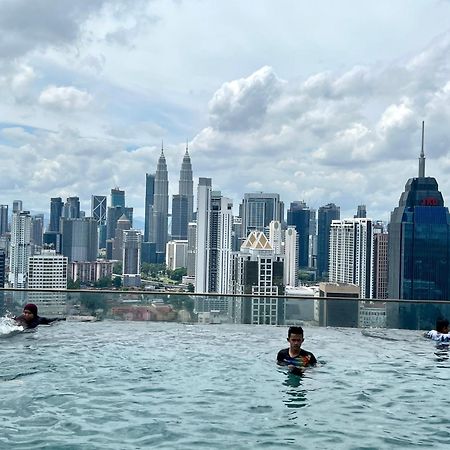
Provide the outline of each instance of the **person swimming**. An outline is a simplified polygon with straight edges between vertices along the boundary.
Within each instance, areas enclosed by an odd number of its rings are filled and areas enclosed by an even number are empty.
[[[38,314],[38,309],[36,305],[32,303],[29,303],[24,306],[22,315],[14,318],[18,325],[22,326],[25,329],[31,329],[43,324],[46,325],[56,321],[67,320],[64,318],[50,318],[40,317]]]
[[[438,344],[450,344],[449,321],[441,318],[436,320],[436,329],[434,329],[424,333],[424,337],[431,339]]]

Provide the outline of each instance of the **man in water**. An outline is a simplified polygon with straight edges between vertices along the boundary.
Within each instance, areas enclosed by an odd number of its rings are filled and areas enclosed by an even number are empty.
[[[38,316],[38,309],[36,305],[32,303],[29,303],[24,306],[22,315],[14,318],[17,323],[25,329],[31,329],[36,327],[41,324],[49,324],[55,321],[65,320],[65,318],[56,318],[50,319]]]
[[[433,340],[441,342],[444,339],[449,336],[449,321],[446,319],[441,318],[436,320],[436,329],[424,333],[424,336]]]
[[[288,366],[289,370],[295,374],[302,374],[305,367],[316,365],[317,361],[315,357],[312,353],[302,349],[301,346],[304,340],[304,333],[301,327],[294,326],[289,328],[287,340],[289,343],[289,348],[284,349],[279,351],[277,357],[277,364],[279,365]]]

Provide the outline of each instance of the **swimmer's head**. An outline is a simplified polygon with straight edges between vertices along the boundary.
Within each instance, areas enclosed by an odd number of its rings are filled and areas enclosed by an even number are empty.
[[[436,331],[440,332],[445,334],[449,332],[449,321],[446,319],[437,319],[436,324]]]
[[[36,305],[31,303],[29,303],[25,305],[23,309],[23,315],[25,316],[25,320],[28,321],[32,321],[38,314],[38,309]]]

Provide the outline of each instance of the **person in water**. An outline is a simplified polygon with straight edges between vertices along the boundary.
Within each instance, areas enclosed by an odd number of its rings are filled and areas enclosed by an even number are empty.
[[[277,359],[277,364],[280,365],[287,366],[292,373],[298,374],[302,374],[305,367],[316,365],[317,361],[313,354],[301,348],[301,346],[304,340],[304,333],[302,327],[297,326],[293,326],[288,329],[288,335],[287,340],[289,343],[289,348],[283,349],[278,352]]]
[[[436,320],[436,329],[425,332],[424,336],[431,339],[435,341],[441,342],[446,341],[447,343],[450,339],[449,330],[449,320],[440,318]]]
[[[14,318],[17,323],[25,329],[31,329],[36,327],[42,324],[49,324],[55,321],[65,320],[65,318],[54,318],[50,319],[43,317],[38,316],[38,309],[36,305],[32,303],[29,303],[24,306],[22,315]]]

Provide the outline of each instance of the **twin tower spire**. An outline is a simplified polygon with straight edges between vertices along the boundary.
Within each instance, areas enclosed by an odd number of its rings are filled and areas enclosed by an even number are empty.
[[[162,140],[161,151],[157,164],[156,172],[153,174],[146,174],[145,222],[144,241],[154,245],[149,247],[150,251],[155,251],[157,261],[165,252],[165,247],[168,240],[169,196],[169,186],[167,165]],[[186,143],[186,150],[181,165],[179,183],[179,194],[173,195],[172,204],[172,224],[171,235],[172,239],[186,239],[188,223],[193,220],[193,177],[191,161],[188,148],[188,143]]]

